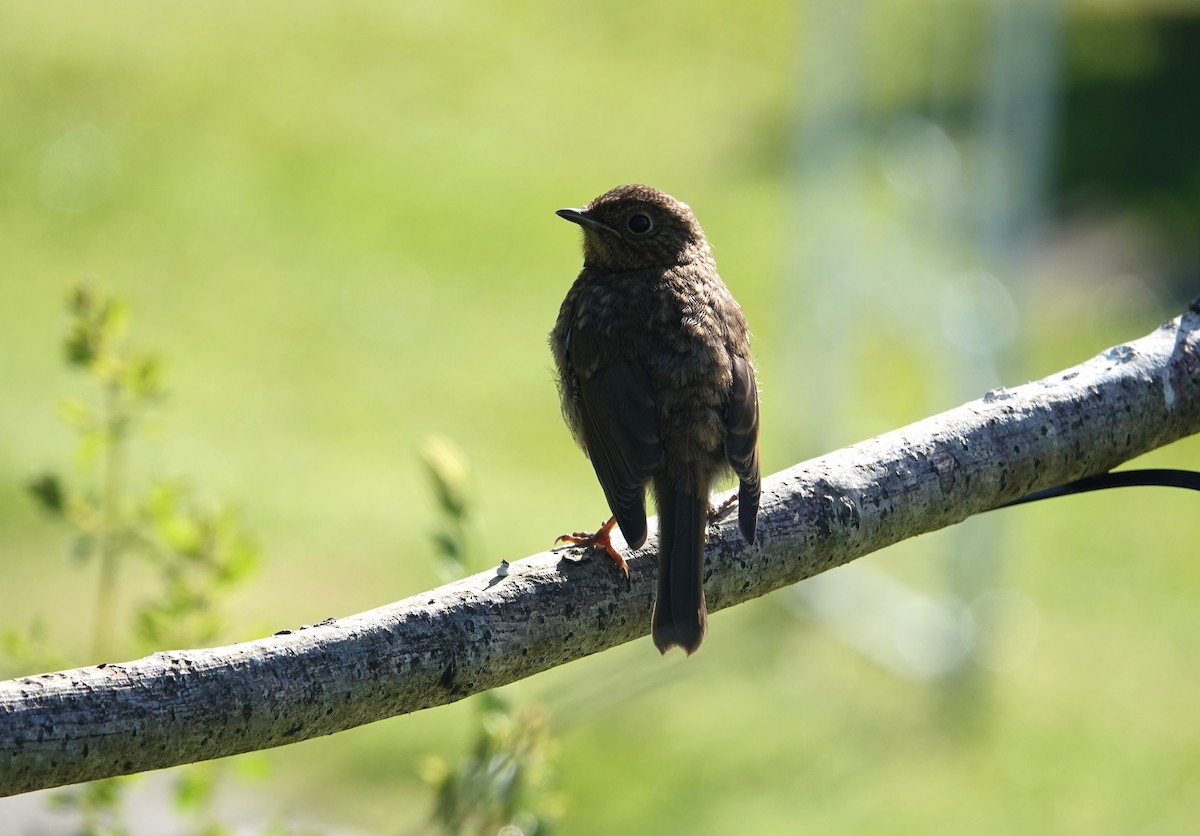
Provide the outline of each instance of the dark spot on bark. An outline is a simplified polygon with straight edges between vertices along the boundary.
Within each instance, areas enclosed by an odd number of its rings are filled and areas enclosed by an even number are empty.
[[[831,527],[825,510],[831,508],[833,500],[831,496],[826,495],[822,497],[823,501],[818,512],[813,520],[813,525],[817,532],[819,538],[824,539],[829,537],[831,533]]]

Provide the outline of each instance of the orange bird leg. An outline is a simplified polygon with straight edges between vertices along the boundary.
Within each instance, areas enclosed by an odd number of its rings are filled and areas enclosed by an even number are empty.
[[[628,577],[630,573],[626,562],[620,553],[611,543],[610,534],[617,522],[613,516],[594,533],[582,532],[575,532],[559,536],[554,543],[566,542],[582,546],[603,549],[624,573]]]

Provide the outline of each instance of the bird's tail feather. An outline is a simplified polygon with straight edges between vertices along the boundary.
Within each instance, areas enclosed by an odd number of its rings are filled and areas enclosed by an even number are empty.
[[[697,650],[707,631],[707,619],[703,588],[704,547],[709,505],[707,491],[691,492],[664,485],[656,494],[659,514],[659,543],[657,597],[652,618],[652,636],[657,647],[664,654],[675,645],[681,647],[690,655]]]

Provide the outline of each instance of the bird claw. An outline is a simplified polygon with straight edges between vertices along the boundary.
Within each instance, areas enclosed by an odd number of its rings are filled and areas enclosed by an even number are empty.
[[[556,544],[563,542],[585,547],[602,549],[610,557],[617,566],[628,578],[630,574],[628,566],[620,552],[612,545],[610,537],[611,532],[616,523],[615,518],[611,518],[594,533],[584,532],[576,532],[561,535],[555,540]]]
[[[738,502],[738,496],[735,492],[718,506],[714,508],[710,505],[708,517],[708,523],[711,524],[716,522],[723,518]]]

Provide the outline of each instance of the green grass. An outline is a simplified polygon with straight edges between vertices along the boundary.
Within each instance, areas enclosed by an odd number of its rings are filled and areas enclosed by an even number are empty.
[[[860,263],[872,263],[860,314],[833,348],[804,341],[822,274],[790,279],[804,235],[794,222],[844,204],[796,207],[787,165],[788,131],[809,82],[796,78],[799,21],[787,3],[732,11],[722,3],[552,6],[536,4],[67,4],[7,3],[0,42],[0,613],[18,627],[42,612],[72,665],[86,663],[93,576],[69,566],[59,535],[35,514],[20,485],[34,471],[69,460],[69,432],[55,418],[56,399],[77,387],[57,358],[65,288],[89,274],[132,305],[134,340],[166,356],[173,392],[133,463],[138,473],[179,473],[239,507],[264,544],[265,568],[229,605],[244,636],[375,607],[437,583],[429,537],[436,515],[415,450],[432,431],[452,436],[471,457],[491,561],[543,550],[558,532],[599,522],[603,496],[560,420],[545,338],[578,263],[577,232],[551,214],[621,182],[648,181],[690,201],[707,228],[725,276],[752,321],[764,396],[764,460],[769,471],[823,451],[814,438],[844,445],[979,396],[988,386],[1041,377],[1153,328],[1163,312],[1092,291],[1105,276],[1060,275],[1018,293],[1021,329],[1000,381],[964,375],[937,329],[918,317],[937,291],[889,273],[891,222],[912,208],[880,197],[880,184],[825,183],[837,199],[875,208]],[[1008,512],[1000,524],[1000,581],[1035,602],[1041,627],[1033,655],[1013,672],[987,677],[974,719],[956,720],[939,687],[894,679],[790,613],[787,591],[713,617],[710,638],[695,659],[660,659],[647,640],[543,674],[510,690],[552,708],[571,832],[1182,833],[1199,803],[1196,637],[1195,498],[1147,491],[1076,499]],[[383,832],[419,825],[431,801],[416,773],[425,754],[453,757],[466,743],[473,712],[456,705],[276,751],[260,807]],[[888,49],[864,70],[873,103],[903,101],[923,79],[905,61],[929,34],[871,24]],[[923,537],[867,560],[936,590],[973,528]],[[925,237],[913,262],[943,276],[978,257]],[[1158,466],[1200,466],[1194,438],[1147,458]],[[819,370],[836,353],[846,377],[830,382]]]

